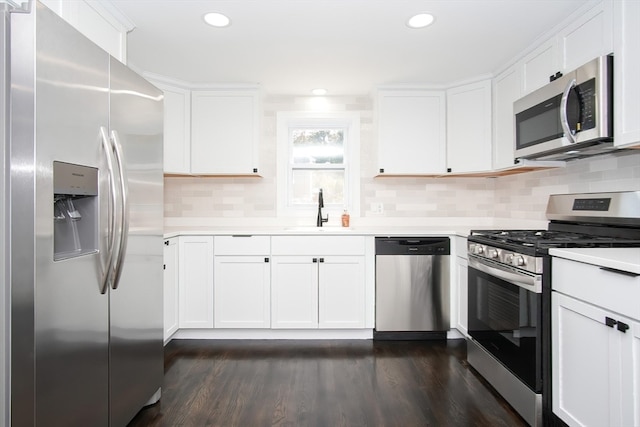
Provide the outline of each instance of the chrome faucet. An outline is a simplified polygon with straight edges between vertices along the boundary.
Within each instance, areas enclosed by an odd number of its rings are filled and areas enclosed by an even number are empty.
[[[321,188],[319,191],[318,200],[318,208],[317,223],[317,227],[322,227],[324,222],[328,222],[328,213],[326,218],[322,218],[322,209],[324,206],[323,196],[323,192]]]

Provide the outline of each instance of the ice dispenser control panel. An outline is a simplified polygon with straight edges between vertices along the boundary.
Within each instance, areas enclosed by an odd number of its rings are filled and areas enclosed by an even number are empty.
[[[98,169],[91,167],[61,162],[53,161],[53,181],[54,187],[53,202],[54,242],[54,260],[61,260],[96,252],[98,248],[98,198]]]

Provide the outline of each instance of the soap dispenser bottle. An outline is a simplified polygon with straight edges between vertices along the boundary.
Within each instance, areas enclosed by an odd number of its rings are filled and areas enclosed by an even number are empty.
[[[343,227],[349,227],[350,220],[350,216],[347,211],[346,209],[345,209],[341,217],[342,228]]]

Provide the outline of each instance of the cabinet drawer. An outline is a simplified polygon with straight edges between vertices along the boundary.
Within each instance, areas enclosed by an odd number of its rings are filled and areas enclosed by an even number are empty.
[[[270,236],[249,236],[240,235],[238,236],[215,236],[214,241],[214,255],[269,255],[270,251]]]
[[[364,255],[365,251],[365,240],[364,236],[273,236],[271,243],[271,255]]]
[[[640,276],[635,277],[605,270],[595,265],[553,257],[552,284],[553,289],[573,297],[635,319],[640,319]]]

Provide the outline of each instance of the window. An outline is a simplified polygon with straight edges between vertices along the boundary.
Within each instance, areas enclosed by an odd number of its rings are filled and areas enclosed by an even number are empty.
[[[278,114],[278,206],[280,215],[302,216],[309,215],[317,209],[318,191],[323,189],[325,212],[334,214],[333,219],[337,221],[339,213],[346,209],[356,216],[359,210],[359,115],[351,113],[330,113],[289,112]]]

